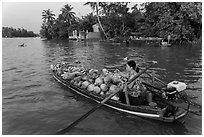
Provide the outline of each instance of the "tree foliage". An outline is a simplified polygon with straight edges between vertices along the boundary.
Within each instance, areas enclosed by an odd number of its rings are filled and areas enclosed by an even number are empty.
[[[169,34],[175,42],[188,42],[196,40],[202,37],[202,2],[150,2],[142,3],[139,9],[137,4],[130,8],[128,5],[128,2],[88,2],[83,5],[88,5],[92,7],[93,11],[94,12],[80,18],[76,17],[74,11],[73,13],[71,5],[66,5],[61,9],[61,13],[55,20],[55,16],[50,9],[44,10],[42,15],[43,19],[41,30],[41,35],[42,35],[48,38],[68,38],[71,31],[75,29],[80,30],[87,31],[92,31],[92,27],[95,23],[99,23],[101,29],[108,38],[121,37],[125,37],[131,34],[131,32],[134,32],[136,36],[151,37],[157,37],[166,38]]]
[[[23,28],[17,28],[17,29],[10,27],[2,27],[2,37],[11,37],[9,38],[14,37],[37,37],[38,35],[31,31],[29,31]]]
[[[99,2],[88,2],[83,5],[90,5],[90,7],[94,10],[92,11],[96,11],[96,16],[100,27],[103,32],[104,36],[105,34],[106,39],[108,39],[108,37],[106,33],[107,32],[105,32],[103,27],[99,16],[100,8],[101,7],[104,5],[102,2],[97,3]]]
[[[52,27],[54,23],[55,19],[55,14],[53,14],[53,10],[52,12],[49,8],[48,10],[43,10],[42,15],[43,23],[41,27],[40,34],[45,37],[49,39],[53,38],[52,37],[51,32],[52,34]]]
[[[42,14],[43,23],[41,27],[40,34],[44,37],[49,38],[47,39],[60,38],[67,38],[69,37],[69,33],[72,29],[72,25],[76,24],[76,20],[75,13],[72,11],[73,7],[72,8],[71,5],[66,4],[68,5],[64,5],[64,7],[60,10],[61,12],[55,20],[55,13],[54,15],[50,9],[46,10],[43,11]]]
[[[192,41],[201,37],[202,31],[201,33],[202,24],[202,20],[201,3],[185,2],[167,2],[163,3],[153,2],[154,3],[149,3],[145,5],[145,12],[144,14],[145,20],[143,25],[146,29],[149,28],[147,32],[143,32],[148,36],[155,36],[153,35],[160,37],[167,37],[167,35],[171,35],[174,40],[177,41],[181,42],[188,41]]]

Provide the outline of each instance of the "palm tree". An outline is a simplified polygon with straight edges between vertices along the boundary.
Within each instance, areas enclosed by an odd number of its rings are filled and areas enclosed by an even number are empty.
[[[75,16],[75,12],[72,11],[73,7],[70,6],[72,5],[67,4],[64,6],[65,7],[60,10],[62,12],[59,16],[59,18],[63,20],[65,24],[66,23],[68,26],[70,25],[74,22],[72,21],[75,21],[76,17]]]
[[[69,27],[75,23],[73,22],[76,22],[75,12],[72,11],[73,7],[70,6],[72,5],[67,4],[65,5],[64,6],[60,11],[63,13],[59,14],[59,15],[58,19],[61,24],[62,24],[62,28],[60,28],[64,30],[60,32],[64,32],[60,34],[64,35],[62,36],[64,37],[68,37],[69,39],[69,29],[72,27]]]
[[[42,19],[45,21],[43,22],[49,24],[47,25],[52,25],[55,19],[54,15],[55,16],[56,15],[52,13],[53,11],[52,12],[49,8],[48,10],[43,10],[42,15]]]
[[[51,39],[52,39],[52,37],[50,33],[51,31],[51,29],[54,23],[55,19],[55,14],[51,13],[54,12],[49,9],[47,10],[43,10],[42,15],[43,23],[41,27],[42,28],[41,32],[43,32],[43,34],[46,38]]]
[[[103,32],[107,40],[108,38],[102,26],[99,16],[99,4],[101,3],[95,2],[87,2],[83,5],[90,5],[90,6],[93,10],[94,12],[96,10],[97,19],[101,29]]]

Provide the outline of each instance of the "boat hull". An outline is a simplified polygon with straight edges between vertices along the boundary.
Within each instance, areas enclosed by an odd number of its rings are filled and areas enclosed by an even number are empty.
[[[183,110],[182,110],[178,113],[177,113],[173,116],[167,117],[161,116],[161,114],[162,110],[160,108],[149,106],[143,106],[145,105],[137,106],[132,106],[125,104],[121,103],[121,102],[110,99],[104,105],[120,112],[127,113],[133,115],[142,117],[151,119],[158,120],[165,122],[173,122],[183,117],[187,114],[187,111]],[[92,100],[98,103],[100,103],[104,98],[97,95],[91,93],[72,84],[68,81],[64,80],[53,72],[53,77],[60,83],[70,89],[74,92]]]
[[[169,44],[160,44],[161,47],[171,47],[173,45]]]

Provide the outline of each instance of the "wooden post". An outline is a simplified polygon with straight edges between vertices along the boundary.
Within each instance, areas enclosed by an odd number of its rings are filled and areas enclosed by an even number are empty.
[[[171,35],[168,35],[167,40],[168,38],[168,45],[170,43]]]
[[[154,87],[155,77],[155,71],[152,71],[152,84]]]

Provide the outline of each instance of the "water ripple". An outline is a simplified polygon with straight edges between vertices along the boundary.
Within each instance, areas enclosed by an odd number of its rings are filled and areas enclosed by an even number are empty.
[[[112,45],[106,42],[88,42],[56,41],[51,41],[38,39],[26,38],[14,39],[2,39],[2,46],[3,49],[2,60],[3,69],[2,74],[2,128],[4,134],[51,134],[57,129],[64,126],[73,121],[96,105],[94,103],[76,95],[65,87],[61,86],[54,80],[50,74],[49,65],[54,62],[67,61],[71,63],[78,59],[86,68],[91,68],[102,69],[105,65],[112,66],[122,65],[124,57],[134,59],[139,67],[144,68],[148,65],[147,61],[157,60],[158,64],[154,65],[150,70],[153,70],[160,79],[168,82],[174,80],[185,81],[189,87],[188,92],[198,97],[194,100],[202,105],[202,47],[190,47],[192,48],[178,47],[164,48],[142,44],[133,44],[129,46],[118,46]],[[104,108],[100,109],[86,121],[81,124],[68,134],[157,134],[200,134],[202,131],[202,118],[190,115],[183,125],[173,124],[166,124],[148,120],[137,117],[133,119],[116,112],[111,109]],[[16,43],[21,43],[26,41],[28,46],[24,49],[16,47]]]
[[[1,72],[5,72],[15,70],[19,68],[16,67],[11,67],[13,68],[6,69]]]

